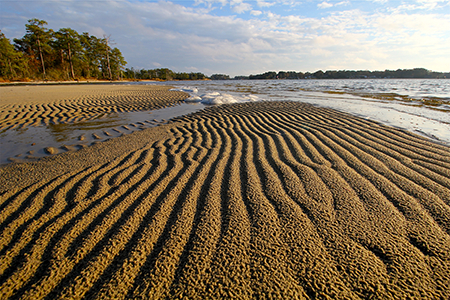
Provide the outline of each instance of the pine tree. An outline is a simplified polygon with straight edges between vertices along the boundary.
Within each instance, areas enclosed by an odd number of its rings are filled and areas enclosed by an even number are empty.
[[[18,72],[23,73],[25,64],[24,64],[21,53],[15,50],[14,46],[10,42],[6,37],[0,30],[0,77],[10,79],[14,79],[18,77]]]
[[[18,49],[32,57],[34,59],[40,62],[42,72],[44,81],[46,79],[46,73],[45,60],[46,56],[50,56],[52,49],[50,45],[53,38],[53,30],[49,30],[43,26],[48,24],[46,21],[37,19],[30,19],[28,24],[25,25],[27,34],[21,39],[15,39],[14,41],[16,44]]]

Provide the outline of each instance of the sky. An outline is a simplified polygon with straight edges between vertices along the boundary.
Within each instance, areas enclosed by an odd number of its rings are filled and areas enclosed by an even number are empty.
[[[51,0],[0,0],[0,30],[11,40],[23,37],[28,19],[37,18],[49,22],[47,27],[56,30],[69,27],[81,33],[87,32],[98,37],[110,36],[114,46],[120,49],[127,62],[127,68],[144,69],[167,68],[177,72],[200,72],[209,76],[213,74],[243,75],[258,74],[270,71],[314,72],[318,70],[386,70],[407,69],[419,67],[442,72],[450,72],[450,1],[432,0],[395,1],[385,0],[330,0],[326,1],[268,0],[185,0],[165,1],[135,0]]]

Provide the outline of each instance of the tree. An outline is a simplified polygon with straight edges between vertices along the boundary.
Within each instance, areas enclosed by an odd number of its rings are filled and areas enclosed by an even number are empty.
[[[277,73],[272,71],[261,74],[255,75],[251,75],[250,74],[249,79],[265,79],[263,80],[270,79],[276,79]]]
[[[317,79],[322,79],[324,75],[324,72],[322,70],[318,70],[320,71],[315,71],[317,72],[313,73],[313,76]]]
[[[6,37],[0,30],[0,77],[4,77],[7,78],[12,79],[17,77],[17,71],[23,71],[24,65],[22,58],[22,53],[16,51],[14,47]]]
[[[215,74],[211,75],[210,79],[213,80],[228,80],[230,79],[229,75],[221,74]]]
[[[106,55],[106,64],[109,77],[109,80],[112,80],[112,74],[110,60],[110,55],[111,48],[109,47],[110,41],[110,36],[108,36],[104,35],[104,39],[103,37],[102,41],[104,44],[104,48]]]
[[[124,77],[123,69],[127,62],[118,48],[111,49],[110,37],[98,38],[85,32],[81,35],[71,28],[63,28],[56,31],[45,29],[46,21],[31,18],[26,26],[26,33],[22,39],[14,39],[14,50],[8,40],[1,34],[0,39],[1,46],[0,53],[0,59],[1,77],[15,77],[18,72],[22,77],[27,76],[36,78],[41,76],[45,79],[61,80],[82,76],[86,78],[106,78],[111,79]]]
[[[116,78],[119,80],[123,77],[123,73],[124,67],[127,63],[124,58],[121,52],[118,48],[115,48],[111,50],[111,54],[109,55],[110,61],[110,69],[111,73],[110,78],[112,81],[112,78]]]
[[[55,33],[55,39],[54,44],[56,49],[57,49],[61,52],[62,62],[64,65],[64,53],[68,60],[70,68],[70,72],[72,79],[75,79],[74,64],[74,58],[77,60],[82,51],[82,47],[79,35],[75,30],[68,28],[63,28]]]
[[[101,39],[91,35],[91,37],[88,32],[84,32],[80,37],[80,42],[84,50],[82,57],[83,65],[83,70],[84,76],[88,78],[93,77],[99,78],[101,74],[100,69],[102,65],[104,46]]]
[[[33,57],[39,61],[42,69],[43,79],[46,80],[46,73],[45,62],[44,57],[49,54],[52,50],[50,43],[53,37],[53,31],[46,28],[43,26],[49,24],[43,20],[33,19],[29,19],[29,24],[25,25],[27,34],[21,39],[15,39],[14,41],[16,44],[17,49]]]
[[[174,72],[169,69],[165,68],[161,69],[157,69],[157,78],[164,80],[171,80],[173,79],[175,75]]]
[[[132,66],[131,69],[127,68],[125,69],[124,74],[125,78],[132,79],[137,79],[137,73],[138,73]]]

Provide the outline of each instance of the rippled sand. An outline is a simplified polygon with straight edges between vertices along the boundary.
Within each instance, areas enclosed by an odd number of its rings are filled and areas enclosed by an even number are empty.
[[[137,298],[154,299],[187,297],[191,299],[226,298],[310,298],[447,299],[450,291],[450,148],[431,143],[421,137],[332,110],[294,102],[259,102],[212,107],[162,126],[141,131],[74,152],[53,156],[36,162],[6,165],[0,169],[0,298],[28,298],[41,299],[72,298],[101,299]]]
[[[83,85],[73,86],[33,86],[25,87],[21,86],[1,87],[0,92],[1,99],[0,106],[0,129],[20,127],[31,125],[55,124],[91,120],[110,113],[149,110],[165,107],[179,103],[189,96],[185,93],[179,92],[166,93],[171,87],[153,85]]]

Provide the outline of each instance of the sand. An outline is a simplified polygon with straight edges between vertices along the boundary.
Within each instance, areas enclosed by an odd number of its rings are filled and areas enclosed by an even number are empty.
[[[189,96],[185,93],[172,91],[168,94],[169,86],[129,85],[95,84],[97,85],[82,84],[75,86],[62,85],[58,86],[49,85],[33,86],[18,86],[0,87],[0,129],[9,129],[31,125],[54,124],[91,120],[111,113],[149,110],[166,107],[179,103]]]
[[[352,299],[447,299],[450,294],[450,149],[413,134],[332,110],[294,102],[258,102],[213,107],[159,126],[114,139],[74,152],[59,154],[34,162],[0,166],[0,299],[31,299],[114,299],[133,298],[156,299],[185,297],[191,299],[232,298],[240,299],[253,298],[302,299],[315,298]]]

